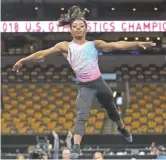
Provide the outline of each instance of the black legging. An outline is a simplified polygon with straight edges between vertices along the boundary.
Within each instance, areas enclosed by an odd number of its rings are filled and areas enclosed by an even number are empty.
[[[120,116],[115,104],[113,100],[113,95],[111,90],[107,83],[106,83],[101,77],[96,80],[89,82],[77,82],[78,93],[76,101],[77,113],[77,118],[76,123],[74,129],[74,134],[77,134],[83,136],[85,133],[85,123],[88,119],[89,115],[90,108],[91,110],[92,103],[94,96],[96,96],[101,105],[107,110],[108,116],[109,116],[111,120],[115,122],[120,120]]]

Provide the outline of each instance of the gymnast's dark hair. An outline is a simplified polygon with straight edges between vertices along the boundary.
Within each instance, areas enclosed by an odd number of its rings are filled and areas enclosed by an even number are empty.
[[[89,10],[87,10],[81,11],[80,7],[78,6],[71,6],[73,7],[69,8],[67,13],[66,14],[62,14],[61,17],[58,22],[58,26],[61,26],[70,25],[71,28],[73,22],[76,20],[82,20],[86,26],[87,28],[87,22],[86,24],[85,17],[86,13],[89,13]]]

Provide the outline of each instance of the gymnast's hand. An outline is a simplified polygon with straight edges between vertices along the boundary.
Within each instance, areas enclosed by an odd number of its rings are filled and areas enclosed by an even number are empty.
[[[18,62],[17,61],[13,67],[13,71],[19,72],[20,69],[23,65],[23,63],[20,59]]]
[[[146,49],[148,47],[152,47],[156,46],[156,43],[150,42],[138,42],[138,46],[144,49]]]

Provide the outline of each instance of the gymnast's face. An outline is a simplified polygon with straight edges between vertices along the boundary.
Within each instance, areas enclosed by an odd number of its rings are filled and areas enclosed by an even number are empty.
[[[73,37],[73,38],[77,38],[80,39],[86,36],[87,30],[87,28],[85,24],[82,20],[76,20],[72,23],[71,28],[71,33]]]

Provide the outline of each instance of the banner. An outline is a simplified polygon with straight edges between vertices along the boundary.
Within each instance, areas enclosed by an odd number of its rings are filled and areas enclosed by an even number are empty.
[[[166,21],[87,21],[88,27],[88,32],[166,32]],[[58,22],[56,21],[1,21],[0,24],[0,31],[3,32],[70,32],[70,26],[58,27]]]

